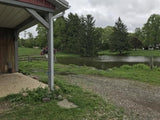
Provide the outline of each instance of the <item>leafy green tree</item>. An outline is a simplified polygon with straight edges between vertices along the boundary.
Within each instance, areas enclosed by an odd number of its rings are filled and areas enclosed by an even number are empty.
[[[21,38],[19,38],[18,41],[18,46],[20,47],[24,47],[25,41],[25,39]]]
[[[54,39],[55,37],[54,42],[54,47],[59,50],[61,51],[65,51],[66,45],[67,45],[66,38],[67,40],[66,29],[67,29],[66,26],[66,21],[64,17],[61,17],[57,19],[56,20],[54,23]]]
[[[18,42],[19,46],[22,47],[23,46],[24,47],[33,48],[34,46],[35,38],[34,38],[32,33],[29,32],[25,34],[28,34],[28,38],[26,39],[22,39],[24,38],[19,39]]]
[[[157,43],[158,45],[160,42],[160,33],[159,35],[160,31],[160,15],[156,14],[154,14],[150,16],[147,22],[144,26],[143,28],[144,36],[145,40],[144,41],[145,46],[150,46],[155,47]]]
[[[142,43],[138,38],[133,35],[132,35],[130,36],[129,37],[129,43],[133,49],[134,48],[136,50],[138,49],[136,48],[141,48],[142,47]]]
[[[95,28],[96,32],[100,37],[97,41],[97,43],[98,51],[99,51],[103,50],[104,42],[102,38],[102,34],[104,33],[104,29],[100,27],[97,27]]]
[[[98,49],[98,44],[97,44],[101,36],[100,32],[95,29],[95,22],[94,18],[90,15],[86,15],[88,16],[82,18],[83,23],[82,23],[84,27],[83,38],[81,44],[81,55],[84,56],[93,56],[97,55]]]
[[[38,46],[41,48],[45,47],[46,45],[47,47],[47,41],[48,43],[47,38],[47,31],[45,27],[44,27],[40,24],[39,23],[36,29],[36,30],[38,34],[36,38]]]
[[[80,18],[77,14],[72,14],[71,12],[68,16],[68,18],[66,18],[66,23],[67,21],[66,26],[66,30],[67,40],[65,41],[66,45],[66,51],[69,52],[74,53],[78,53],[79,55],[81,47],[80,44],[81,37],[82,31],[81,19]]]
[[[113,27],[112,26],[108,26],[104,28],[102,33],[101,38],[102,43],[101,48],[102,50],[106,50],[109,49],[109,41],[110,37],[113,32]]]
[[[110,42],[110,49],[113,51],[118,51],[120,55],[121,54],[122,54],[123,51],[127,50],[129,46],[128,41],[127,34],[128,36],[127,27],[123,22],[122,24],[122,21],[119,17],[118,20],[115,24],[113,31],[112,35],[111,33]]]

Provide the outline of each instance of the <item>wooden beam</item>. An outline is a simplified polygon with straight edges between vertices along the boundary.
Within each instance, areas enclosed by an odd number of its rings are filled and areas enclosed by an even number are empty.
[[[29,8],[25,9],[37,20],[45,27],[48,29],[49,29],[49,23],[39,14],[34,10],[32,9],[27,9]]]
[[[35,20],[33,17],[31,17],[27,19],[15,27],[15,30],[19,32],[18,33],[24,30],[23,26],[24,27],[26,28],[24,29],[27,29],[27,27],[25,27],[26,26],[30,23]],[[29,27],[30,27],[32,26],[28,26],[29,29]]]
[[[18,72],[19,71],[18,64],[18,35],[17,31],[14,31],[14,33],[15,41],[14,39],[15,45],[15,72]]]
[[[26,29],[27,29],[37,24],[39,22],[37,21],[33,18],[31,17],[32,18],[28,18],[28,19],[24,21],[13,29],[15,29],[15,32],[16,30],[18,34],[19,33],[25,30]]]

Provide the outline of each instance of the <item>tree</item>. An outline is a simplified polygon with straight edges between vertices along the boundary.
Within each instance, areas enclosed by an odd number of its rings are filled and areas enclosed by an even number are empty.
[[[132,48],[134,48],[136,50],[138,48],[142,47],[142,43],[138,38],[133,35],[128,37],[130,38],[129,42]]]
[[[122,54],[123,51],[128,49],[128,41],[127,34],[128,36],[127,30],[127,26],[123,23],[122,22],[122,21],[119,17],[118,20],[115,24],[113,31],[112,35],[111,33],[110,42],[110,49],[113,51],[119,51],[119,54]]]
[[[66,43],[67,45],[66,41],[67,37],[66,32],[67,31],[66,28],[67,30],[66,25],[66,21],[64,17],[61,17],[57,19],[56,20],[54,23],[54,39],[55,37],[54,42],[54,47],[59,50],[62,51],[64,51],[66,47]]]
[[[44,27],[40,24],[39,23],[36,29],[36,30],[38,34],[36,39],[37,41],[38,46],[41,48],[45,47],[46,45],[47,47],[47,41],[48,43],[47,38],[47,31],[45,27]]]
[[[148,47],[150,46],[155,47],[157,43],[158,45],[160,42],[160,33],[159,35],[160,31],[160,15],[156,14],[154,14],[150,16],[147,22],[144,26],[143,29],[145,41],[144,42],[145,46],[149,46]]]
[[[106,50],[109,49],[109,41],[110,37],[113,32],[113,27],[112,26],[108,26],[104,28],[102,34],[101,39],[102,43],[101,48],[102,50]]]
[[[101,36],[99,31],[95,29],[95,22],[94,18],[90,15],[85,16],[87,17],[82,17],[82,24],[84,29],[83,31],[83,35],[82,33],[83,38],[81,40],[81,55],[84,56],[93,56],[97,55],[98,49],[98,44],[97,44]]]
[[[66,43],[66,50],[67,52],[76,53],[80,54],[80,48],[81,50],[80,42],[83,30],[82,31],[83,27],[82,29],[81,18],[76,14],[72,14],[71,12],[68,16],[68,18],[66,20],[67,24],[66,22],[66,30],[67,40],[65,41]]]

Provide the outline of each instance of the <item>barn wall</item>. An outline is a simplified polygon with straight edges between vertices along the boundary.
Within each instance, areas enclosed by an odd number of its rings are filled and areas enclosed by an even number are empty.
[[[55,9],[55,8],[52,4],[45,0],[17,0],[19,1],[28,3],[40,6],[48,8]]]
[[[14,36],[14,32],[13,30],[0,28],[0,73],[4,73],[15,72],[15,47]]]

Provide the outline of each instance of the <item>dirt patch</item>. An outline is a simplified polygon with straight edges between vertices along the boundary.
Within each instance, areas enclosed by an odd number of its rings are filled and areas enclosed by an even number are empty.
[[[124,79],[114,79],[110,78],[93,76],[87,75],[68,75],[70,76],[65,76],[66,81],[67,81],[72,84],[80,86],[83,88],[95,93],[103,97],[106,101],[110,100],[111,101],[115,104],[120,107],[123,107],[125,111],[128,116],[132,116],[134,119],[147,120],[160,120],[160,87],[147,84],[135,81],[128,80]]]
[[[23,89],[28,89],[32,90],[32,89],[40,87],[44,88],[48,86],[47,85],[40,82],[39,81],[32,78],[28,76],[26,76],[20,73],[14,73],[12,74],[0,74],[0,97],[4,97],[10,94],[13,94],[18,93]]]
[[[64,99],[64,100],[57,103],[60,107],[68,109],[75,108],[79,107],[78,106],[71,102],[70,102],[66,99]]]

